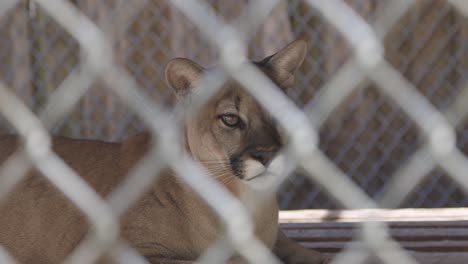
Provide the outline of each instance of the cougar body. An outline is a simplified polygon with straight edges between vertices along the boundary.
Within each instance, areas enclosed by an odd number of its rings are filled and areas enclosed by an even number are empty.
[[[243,203],[250,213],[255,227],[255,235],[281,259],[287,263],[321,263],[325,260],[317,253],[300,247],[278,230],[278,208],[275,194],[261,189],[268,183],[276,180],[272,169],[278,161],[278,152],[284,143],[273,118],[238,84],[231,79],[199,112],[186,121],[185,130],[186,150],[191,157],[201,163],[213,177],[222,184]],[[170,170],[165,170],[149,189],[120,219],[122,237],[151,263],[189,263],[196,260],[211,244],[223,234],[223,228],[217,216],[194,191]],[[60,263],[83,240],[90,228],[85,215],[45,178],[33,169],[6,199],[0,203],[0,242],[12,255],[23,263]],[[53,150],[98,193],[105,198],[125,178],[130,170],[147,152],[151,143],[149,134],[142,132],[120,143],[110,143],[92,140],[82,140],[53,137]],[[277,53],[255,64],[280,87],[286,88],[294,84],[294,73],[301,64],[305,56],[306,46],[303,41],[295,41]],[[166,66],[166,78],[168,85],[174,89],[178,98],[187,101],[199,93],[197,84],[205,69],[188,59],[174,59]],[[0,161],[4,162],[19,146],[18,138],[14,136],[2,136],[0,140]],[[234,257],[231,263],[244,263],[240,257]]]

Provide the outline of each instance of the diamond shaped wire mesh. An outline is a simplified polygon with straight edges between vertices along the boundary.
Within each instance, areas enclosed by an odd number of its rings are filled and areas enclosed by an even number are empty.
[[[89,218],[92,228],[86,237],[66,259],[66,263],[88,263],[106,254],[118,261],[146,263],[137,253],[117,237],[118,218],[141,194],[156,172],[169,165],[202,196],[227,224],[226,240],[215,244],[200,259],[207,263],[217,263],[235,250],[252,263],[279,263],[253,235],[250,222],[239,201],[223,190],[181,151],[180,130],[164,106],[172,106],[173,100],[163,81],[163,63],[175,56],[189,57],[206,65],[220,64],[224,71],[214,78],[207,77],[202,83],[215,91],[228,76],[238,81],[276,118],[292,138],[288,149],[299,170],[278,189],[282,208],[301,208],[430,207],[467,206],[468,179],[463,175],[468,168],[465,118],[468,99],[468,22],[468,4],[463,1],[296,1],[161,1],[103,1],[79,0],[71,1],[35,0],[31,1],[4,1],[0,3],[1,58],[0,111],[5,119],[4,131],[18,131],[24,146],[10,157],[0,169],[0,200],[5,199],[30,167],[36,168],[61,191]],[[78,137],[119,140],[144,127],[164,145],[154,146],[123,183],[104,201],[50,149],[50,132]],[[246,63],[247,53],[257,57],[265,56],[297,36],[308,40],[309,53],[299,77],[299,86],[287,93],[296,103],[279,93],[277,88],[254,67]],[[367,221],[361,225],[360,239],[336,258],[335,263],[357,263],[374,253],[385,263],[417,263],[387,234],[385,225]],[[0,261],[13,262],[6,251],[0,250]],[[239,218],[231,218],[232,212],[237,212]],[[219,248],[226,255],[218,256]]]

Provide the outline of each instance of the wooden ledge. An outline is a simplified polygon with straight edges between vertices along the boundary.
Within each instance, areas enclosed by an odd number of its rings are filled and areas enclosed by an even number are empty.
[[[464,264],[468,263],[468,208],[442,209],[401,209],[389,210],[385,209],[345,210],[314,210],[280,211],[280,224],[285,233],[305,246],[322,252],[326,254],[333,255],[350,245],[351,241],[359,234],[358,230],[359,224],[368,220],[370,215],[378,221],[386,222],[389,227],[389,234],[405,249],[421,263],[436,264]],[[368,263],[381,263],[380,261],[373,260]]]
[[[447,221],[468,221],[468,208],[446,208],[424,209],[373,209],[351,210],[302,210],[280,211],[280,223],[299,223],[303,222],[310,223],[337,222],[360,222],[367,221],[369,216],[375,217],[376,221],[394,222]]]

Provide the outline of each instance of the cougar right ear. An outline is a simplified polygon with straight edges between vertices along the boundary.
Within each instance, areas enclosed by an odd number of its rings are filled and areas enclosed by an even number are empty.
[[[175,92],[178,98],[180,98],[188,94],[195,84],[195,82],[199,80],[202,75],[204,68],[192,61],[188,59],[182,58],[175,58],[168,62],[165,68],[165,78],[167,83]]]
[[[295,81],[295,75],[297,71],[302,64],[305,58],[307,51],[307,43],[303,40],[299,39],[292,42],[282,49],[276,53],[266,58],[260,63],[270,71],[271,76],[278,84],[284,88],[294,85]]]

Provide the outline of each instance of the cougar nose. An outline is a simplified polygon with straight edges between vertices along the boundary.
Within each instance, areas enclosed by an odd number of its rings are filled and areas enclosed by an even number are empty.
[[[252,158],[258,161],[264,165],[266,167],[271,161],[274,157],[277,151],[277,149],[275,148],[273,149],[255,149],[251,151],[249,153]]]

